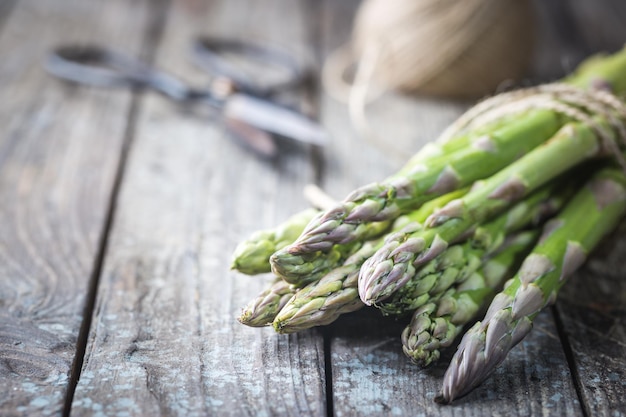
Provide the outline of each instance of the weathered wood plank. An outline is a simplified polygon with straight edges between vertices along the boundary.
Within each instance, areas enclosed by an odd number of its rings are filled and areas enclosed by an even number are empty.
[[[90,279],[95,265],[128,121],[131,98],[129,93],[97,91],[66,86],[43,72],[42,65],[45,55],[52,46],[69,42],[106,41],[112,45],[139,53],[147,23],[148,11],[145,1],[37,1],[26,0],[18,2],[3,25],[0,38],[0,90],[4,99],[0,112],[0,221],[0,383],[0,415],[56,415],[61,413]]]
[[[564,332],[570,345],[584,405],[589,416],[613,416],[620,417],[626,415],[626,402],[624,394],[626,390],[626,315],[626,285],[623,274],[623,261],[626,254],[626,241],[623,236],[626,231],[626,222],[593,255],[586,266],[571,278],[570,282],[564,287],[556,308],[563,323]]]
[[[438,392],[446,365],[453,352],[449,351],[433,369],[421,372],[404,358],[399,337],[404,325],[381,317],[376,312],[363,311],[343,318],[333,325],[330,345],[332,370],[334,411],[336,416],[362,415],[408,415],[441,416],[462,415],[472,416],[493,415],[581,415],[582,411],[555,324],[549,312],[541,315],[532,334],[513,352],[492,378],[470,396],[449,407],[441,407],[434,404],[433,399]],[[404,146],[408,154],[435,138],[468,104],[421,98],[408,99],[391,95],[372,106],[369,117],[375,132],[383,132],[384,138],[393,146]],[[399,167],[398,163],[382,153],[378,153],[359,142],[345,112],[345,107],[326,99],[322,111],[324,122],[337,132],[332,154],[337,163],[328,163],[325,186],[329,190],[339,189],[344,192],[369,181],[379,180]],[[342,26],[351,18],[338,12],[336,2],[327,2],[327,38],[324,43],[327,52],[345,40],[346,33]],[[354,149],[364,150],[357,154]]]
[[[108,415],[221,415],[226,416],[323,415],[325,410],[323,341],[318,331],[292,336],[278,336],[270,329],[248,329],[235,321],[241,307],[267,283],[267,277],[244,277],[229,271],[229,257],[237,241],[259,228],[271,227],[306,205],[300,189],[313,178],[309,150],[292,146],[273,163],[259,160],[226,137],[219,123],[180,111],[159,97],[148,97],[139,116],[135,138],[121,192],[101,280],[92,329],[82,374],[74,399],[72,415],[90,415],[98,411]],[[198,32],[256,40],[263,39],[286,45],[301,61],[309,60],[307,23],[316,19],[303,13],[302,2],[284,1],[227,0],[207,2],[173,2],[156,63],[190,80],[206,83],[206,76],[194,70],[188,59],[189,43]]]
[[[369,415],[458,416],[509,416],[513,415],[536,416],[574,416],[582,414],[554,324],[549,312],[543,312],[537,320],[532,334],[511,352],[503,365],[480,387],[468,397],[458,400],[451,406],[439,406],[432,401],[439,391],[442,378],[453,353],[450,349],[442,354],[441,361],[431,368],[423,371],[413,365],[404,356],[399,336],[407,322],[382,317],[378,312],[369,310],[346,317],[335,323],[331,348],[333,371],[333,392],[335,415],[339,417],[358,414]]]

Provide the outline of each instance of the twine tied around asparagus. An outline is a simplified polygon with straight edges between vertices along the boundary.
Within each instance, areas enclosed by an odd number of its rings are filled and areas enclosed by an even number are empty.
[[[527,110],[541,108],[552,110],[591,127],[599,138],[603,151],[614,156],[626,174],[626,160],[620,149],[619,142],[626,147],[626,104],[604,86],[588,89],[584,89],[560,82],[519,89],[493,96],[478,103],[463,114],[438,137],[437,142],[443,143],[463,131],[476,128],[507,116],[515,115]],[[599,122],[598,117],[605,119],[608,123],[608,127]]]

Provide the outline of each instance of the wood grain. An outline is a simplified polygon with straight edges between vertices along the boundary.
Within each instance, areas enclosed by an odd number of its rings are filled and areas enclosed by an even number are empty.
[[[564,332],[571,347],[573,361],[584,405],[589,416],[613,416],[620,417],[626,415],[626,401],[624,397],[626,374],[626,286],[623,277],[623,260],[626,255],[626,241],[623,236],[626,231],[626,224],[623,224],[614,236],[606,241],[594,254],[584,268],[573,276],[562,292],[556,308],[563,323]]]
[[[124,47],[130,52],[139,52],[147,20],[146,2],[107,1],[93,2],[52,0],[44,2],[26,0],[19,1],[3,23],[0,33],[0,53],[3,57],[0,67],[0,90],[4,99],[0,115],[0,336],[0,415],[58,415],[62,410],[88,286],[93,273],[128,120],[131,97],[130,93],[101,91],[71,87],[54,79],[43,71],[42,64],[49,49],[58,44],[107,40],[112,46]]]
[[[270,329],[248,329],[235,321],[241,307],[265,286],[269,277],[247,277],[229,271],[229,257],[239,239],[260,228],[270,227],[306,206],[300,190],[313,177],[309,149],[289,145],[275,162],[262,161],[232,141],[215,120],[182,111],[159,97],[147,97],[141,109],[107,251],[87,353],[72,407],[72,416],[91,415],[99,411],[107,415],[175,415],[186,416],[213,415],[229,416],[322,415],[325,409],[323,340],[317,331],[291,336],[278,336]],[[307,20],[316,18],[305,15],[302,2],[286,1],[223,1],[203,2],[173,2],[157,58],[157,64],[191,82],[206,83],[206,76],[195,69],[188,59],[190,42],[197,33],[275,42],[287,46],[302,63],[309,60]]]
[[[513,350],[501,367],[481,386],[468,396],[456,401],[452,406],[439,406],[432,401],[439,392],[442,378],[454,350],[443,351],[441,361],[431,368],[421,371],[404,356],[399,336],[407,322],[382,317],[378,312],[369,310],[344,317],[333,326],[332,352],[334,409],[336,417],[360,414],[367,415],[461,416],[563,416],[583,416],[550,312],[543,312],[536,322],[532,334]]]

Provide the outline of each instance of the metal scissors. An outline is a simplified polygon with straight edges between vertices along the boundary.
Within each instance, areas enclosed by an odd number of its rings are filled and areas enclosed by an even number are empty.
[[[103,87],[147,88],[156,91],[177,102],[204,104],[217,111],[230,129],[257,153],[270,157],[277,153],[277,147],[272,136],[276,135],[315,145],[326,145],[328,138],[327,133],[319,124],[293,109],[278,104],[273,100],[276,94],[303,82],[305,75],[291,55],[281,49],[251,42],[203,37],[194,41],[192,52],[195,64],[214,76],[208,88],[191,87],[180,80],[137,59],[109,49],[94,45],[64,46],[54,49],[49,55],[45,63],[46,71],[58,77],[75,83]],[[276,68],[274,81],[262,83],[252,77],[256,64],[263,66],[271,65]],[[225,59],[227,55],[244,58],[250,68],[246,71],[234,60]]]

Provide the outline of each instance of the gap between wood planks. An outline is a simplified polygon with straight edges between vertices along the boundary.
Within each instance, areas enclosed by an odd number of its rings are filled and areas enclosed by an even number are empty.
[[[118,198],[135,132],[137,118],[142,96],[142,92],[133,92],[130,107],[128,113],[128,121],[125,131],[119,161],[117,166],[110,199],[106,214],[103,230],[98,243],[98,247],[91,275],[89,281],[82,320],[77,339],[74,360],[72,364],[62,415],[64,417],[70,417],[74,395],[81,373],[98,291],[98,286],[108,246],[109,237],[114,220]],[[154,62],[156,52],[161,41],[171,3],[171,0],[155,0],[151,3],[150,17],[140,50],[140,58],[149,65]]]
[[[304,86],[306,97],[312,114],[308,115],[316,120],[320,118],[321,95],[323,94],[319,75],[324,64],[324,48],[322,40],[322,9],[327,3],[314,0],[306,2],[307,15],[314,17],[310,20],[308,33],[316,71],[308,77]],[[322,330],[323,345],[324,375],[325,379],[324,383],[326,406],[326,417],[331,417],[335,416],[334,403],[331,342],[334,335],[334,326],[325,326]],[[311,146],[311,162],[313,169],[313,184],[322,187],[325,180],[325,166],[323,149],[317,146]]]
[[[325,388],[326,404],[326,417],[334,417],[334,405],[332,381],[333,382],[332,371],[331,343],[334,333],[334,326],[325,326],[322,332],[323,339],[324,359]]]
[[[584,417],[590,417],[590,408],[586,401],[584,396],[580,373],[576,364],[576,360],[563,322],[556,306],[552,306],[551,311],[559,337],[570,372],[576,394]]]

